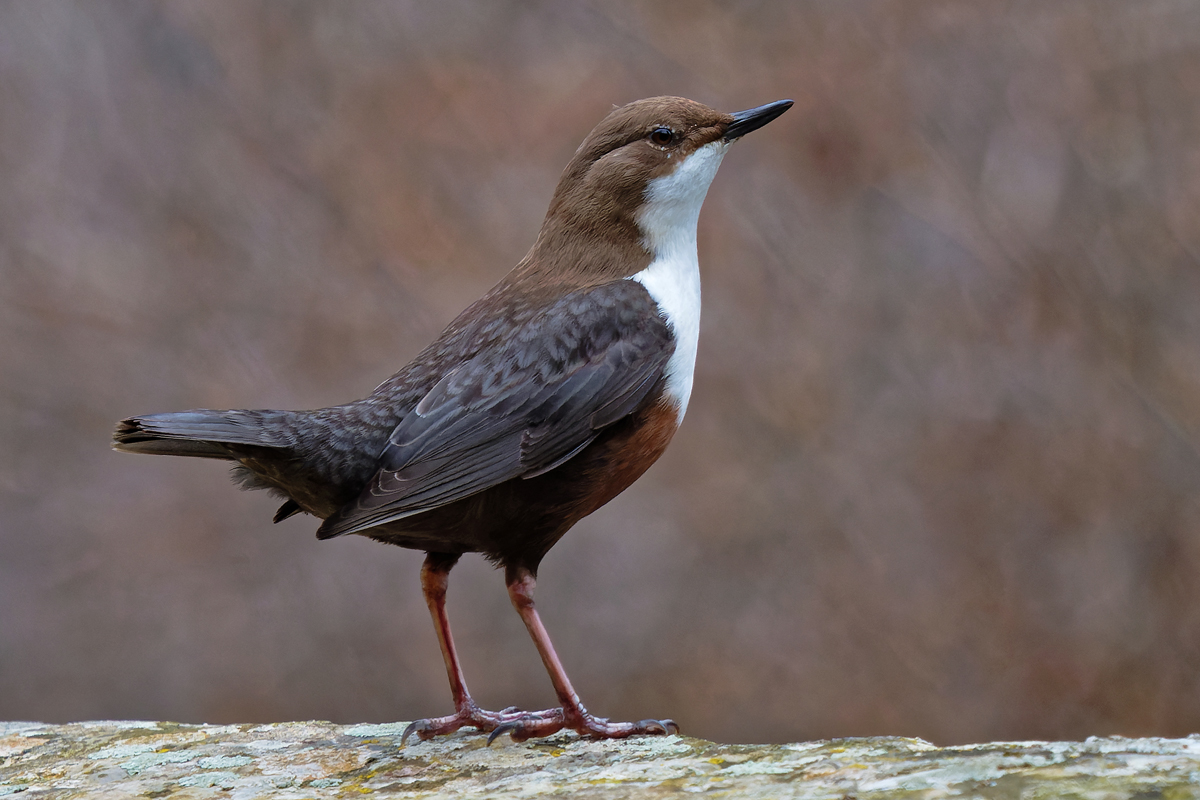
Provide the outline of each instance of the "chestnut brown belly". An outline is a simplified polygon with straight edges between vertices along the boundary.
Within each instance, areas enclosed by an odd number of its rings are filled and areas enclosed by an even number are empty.
[[[514,479],[460,501],[363,532],[366,536],[386,543],[433,552],[457,553],[478,552],[499,563],[523,565],[534,571],[544,555],[569,528],[626,489],[662,455],[679,425],[675,404],[656,400],[602,432],[589,446],[561,466],[531,479]]]

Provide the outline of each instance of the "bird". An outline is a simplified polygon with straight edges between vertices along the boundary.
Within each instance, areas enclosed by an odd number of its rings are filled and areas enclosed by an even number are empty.
[[[129,417],[116,425],[112,447],[122,452],[208,458],[232,462],[235,481],[244,488],[268,490],[282,500],[275,523],[302,512],[319,517],[318,539],[354,534],[426,553],[419,581],[439,639],[454,704],[453,714],[412,722],[402,736],[426,740],[467,728],[520,741],[568,730],[595,740],[680,732],[670,718],[618,723],[588,712],[574,689],[533,604],[538,566],[548,551],[574,524],[623,492],[662,455],[688,409],[699,336],[700,302],[697,226],[701,205],[726,151],[735,141],[782,115],[794,103],[784,100],[729,114],[682,97],[652,97],[613,108],[585,138],[561,175],[537,238],[525,257],[408,364],[361,400],[319,410],[191,410]],[[540,711],[481,709],[471,697],[458,657],[445,606],[449,572],[466,553],[478,553],[503,570],[507,591],[549,674],[560,706]]]

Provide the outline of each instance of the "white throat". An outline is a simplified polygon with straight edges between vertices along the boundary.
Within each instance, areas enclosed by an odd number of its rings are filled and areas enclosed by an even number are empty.
[[[697,224],[702,202],[730,143],[719,140],[701,147],[688,156],[669,174],[652,180],[648,185],[638,221],[647,249],[652,253],[652,262],[647,268],[631,277],[645,287],[672,329],[675,337],[675,350],[666,367],[667,395],[676,404],[680,421],[686,411],[692,387],[699,332],[701,293],[697,248]]]

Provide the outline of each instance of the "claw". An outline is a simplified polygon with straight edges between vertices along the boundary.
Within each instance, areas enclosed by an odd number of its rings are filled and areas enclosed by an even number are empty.
[[[405,729],[401,737],[400,746],[403,747],[410,735],[423,729],[424,720],[419,720],[410,723]]]
[[[663,721],[652,719],[644,719],[637,723],[638,727],[644,728],[648,732],[658,730],[665,734],[669,732]]]
[[[486,744],[490,746],[498,737],[511,732],[515,733],[521,726],[519,722],[507,722],[497,726],[496,728],[492,730],[488,736]]]

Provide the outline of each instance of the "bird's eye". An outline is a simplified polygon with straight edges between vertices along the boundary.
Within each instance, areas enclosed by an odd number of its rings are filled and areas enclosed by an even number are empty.
[[[652,143],[659,146],[667,146],[673,141],[674,135],[670,128],[664,127],[659,127],[652,131],[649,137]]]

